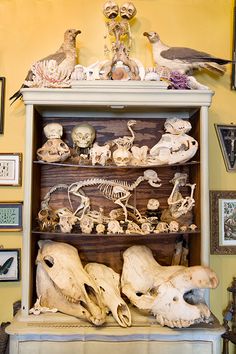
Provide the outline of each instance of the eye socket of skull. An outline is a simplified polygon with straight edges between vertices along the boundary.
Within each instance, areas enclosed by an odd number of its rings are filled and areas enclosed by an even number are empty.
[[[54,264],[54,260],[53,257],[52,257],[48,255],[44,257],[44,261],[46,265],[50,268],[52,268]]]
[[[137,11],[133,3],[129,2],[128,2],[126,3],[125,3],[121,6],[120,11],[120,15],[123,19],[127,19],[129,20],[131,19],[136,15]]]
[[[117,17],[118,16],[119,8],[117,4],[113,1],[107,1],[103,6],[103,13],[105,16],[105,17],[109,19],[113,19]]]
[[[96,133],[95,128],[91,125],[87,123],[81,123],[83,124],[76,125],[72,130],[71,135],[74,146],[81,148],[87,148],[91,146],[95,138]]]

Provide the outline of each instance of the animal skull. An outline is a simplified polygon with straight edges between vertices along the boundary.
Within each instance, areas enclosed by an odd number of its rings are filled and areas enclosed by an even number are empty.
[[[62,233],[70,233],[73,227],[76,223],[78,221],[78,217],[75,216],[68,208],[64,207],[64,208],[57,209],[56,212],[59,217],[59,225]]]
[[[83,123],[76,125],[72,130],[71,135],[73,143],[76,148],[89,148],[92,144],[95,138],[96,133],[95,128],[91,125],[87,123]]]
[[[105,146],[100,146],[95,142],[90,150],[90,156],[92,163],[93,166],[97,164],[104,166],[106,165],[107,160],[111,157],[111,153],[109,144],[103,145]]]
[[[148,210],[158,210],[158,209],[160,205],[160,203],[158,199],[152,198],[148,200],[147,207]]]
[[[169,230],[168,224],[165,222],[158,222],[158,223],[154,231],[154,233],[167,233]]]
[[[54,242],[50,240],[39,240],[39,249],[36,261],[37,266],[36,285],[37,295],[40,300],[41,306],[49,308],[56,308],[61,312],[89,321],[98,326],[103,324],[105,320],[105,309],[100,296],[99,290],[94,282],[84,269],[81,262],[76,248],[68,244],[60,242]]]
[[[103,6],[103,13],[107,19],[113,19],[117,17],[119,12],[119,8],[116,2],[112,1],[107,1]]]
[[[137,11],[133,3],[131,2],[127,2],[122,5],[121,4],[120,11],[120,15],[123,19],[130,20],[136,15]]]
[[[128,165],[130,161],[132,156],[130,152],[126,147],[120,146],[113,152],[113,159],[116,165],[119,166],[126,166]]]
[[[50,208],[42,208],[38,213],[38,219],[39,225],[41,230],[48,231],[54,231],[59,222],[59,220],[58,216],[54,210]]]
[[[85,215],[81,218],[80,222],[80,226],[82,233],[88,234],[92,233],[93,227],[94,227],[94,223],[92,219],[92,218],[88,217],[90,216]]]
[[[132,304],[142,310],[147,310],[155,316],[158,323],[171,327],[187,327],[193,324],[203,322],[208,322],[210,317],[210,311],[205,302],[203,296],[203,289],[208,288],[215,288],[218,284],[218,280],[216,274],[207,267],[199,266],[188,267],[180,266],[162,266],[156,262],[150,249],[145,246],[132,246],[125,251],[123,255],[124,261],[122,274],[121,278],[122,292],[128,297]]]
[[[61,162],[66,160],[70,155],[70,150],[68,146],[61,139],[55,138],[56,139],[51,139],[47,140],[45,144],[40,148],[37,151],[37,156],[38,160],[44,161],[47,162]]]
[[[177,118],[169,118],[168,120],[167,118],[164,124],[165,131],[172,134],[176,134],[177,135],[186,133],[190,131],[192,127],[190,122],[189,121]]]
[[[122,327],[126,327],[131,326],[131,316],[130,311],[125,301],[121,298],[120,289],[120,275],[105,265],[96,263],[88,263],[85,267],[85,269],[97,285],[100,290],[103,303],[112,313],[113,316],[118,323]]]
[[[179,230],[179,223],[177,221],[173,220],[169,223],[169,232],[178,232]]]
[[[49,139],[60,139],[62,137],[63,133],[63,128],[61,124],[57,123],[48,123],[43,129],[44,133],[48,140]]]

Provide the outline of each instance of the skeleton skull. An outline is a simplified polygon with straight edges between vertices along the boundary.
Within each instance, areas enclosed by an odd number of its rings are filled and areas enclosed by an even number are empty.
[[[37,151],[37,156],[38,160],[44,161],[47,162],[61,162],[66,160],[70,155],[70,150],[68,146],[61,139],[55,138],[57,139],[51,139],[47,140],[45,144],[40,148]]]
[[[169,232],[178,232],[179,230],[179,223],[177,221],[173,220],[169,223]]]
[[[48,139],[60,139],[62,137],[63,133],[63,128],[61,124],[57,123],[50,123],[46,125],[43,130],[45,135],[47,138]]]
[[[97,285],[101,292],[101,296],[104,304],[112,313],[115,319],[121,327],[126,327],[131,326],[131,315],[129,309],[127,305],[121,297],[120,290],[120,275],[105,265],[96,263],[88,263],[85,267],[85,269],[92,278]]]
[[[168,120],[167,118],[164,124],[165,131],[172,134],[176,134],[177,135],[186,133],[190,131],[192,127],[190,122],[182,119],[176,118],[169,118]]]
[[[103,6],[103,13],[107,19],[113,19],[117,17],[119,12],[119,8],[116,2],[112,1],[107,1]]]
[[[160,203],[158,199],[152,198],[148,200],[147,207],[148,210],[158,210],[158,209],[160,205]]]
[[[78,217],[75,216],[69,209],[64,207],[64,208],[57,209],[56,212],[59,217],[59,225],[62,233],[70,233],[73,227],[76,223],[78,221]]]
[[[50,208],[42,208],[38,213],[38,219],[39,225],[41,230],[48,231],[53,231],[58,224],[59,220],[58,216],[54,210]]]
[[[210,311],[205,303],[203,289],[208,288],[215,288],[218,284],[218,280],[215,273],[206,267],[200,266],[187,267],[181,266],[162,266],[158,264],[154,258],[150,249],[145,246],[132,246],[123,253],[124,262],[121,280],[122,292],[128,297],[132,304],[142,310],[147,310],[155,315],[156,319],[162,326],[177,327],[187,327],[195,323],[204,322],[208,322],[210,318]]]
[[[94,227],[94,223],[92,219],[92,218],[88,217],[90,216],[85,215],[81,218],[80,222],[80,226],[82,233],[88,234],[92,233],[93,227]]]
[[[168,224],[165,222],[158,222],[158,223],[154,231],[154,233],[167,233],[169,230]]]
[[[83,123],[76,125],[72,130],[71,135],[73,143],[76,148],[89,148],[92,144],[95,138],[96,133],[95,128],[91,125],[87,123]]]
[[[127,2],[122,5],[121,4],[120,11],[120,16],[124,19],[130,20],[136,15],[137,11],[133,3],[131,2]]]
[[[122,146],[119,146],[113,153],[113,159],[116,165],[119,166],[126,166],[128,165],[130,161],[132,156],[129,150],[126,148]]]
[[[105,309],[100,296],[99,290],[94,282],[85,270],[82,265],[76,248],[68,244],[60,242],[54,242],[49,240],[43,241],[39,242],[39,249],[36,261],[37,265],[36,285],[37,295],[40,300],[41,306],[49,308],[56,308],[61,312],[89,321],[96,325],[102,325],[105,320]]]

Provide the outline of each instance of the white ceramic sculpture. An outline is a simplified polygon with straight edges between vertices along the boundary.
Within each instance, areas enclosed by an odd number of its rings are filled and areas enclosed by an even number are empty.
[[[210,311],[204,300],[203,288],[215,288],[218,284],[218,280],[216,274],[207,267],[199,266],[188,267],[180,266],[162,266],[156,262],[150,249],[145,246],[132,246],[125,251],[123,255],[124,261],[121,280],[122,292],[128,297],[132,304],[142,310],[147,310],[155,316],[158,323],[163,326],[176,327],[186,327],[201,322],[208,322],[211,316]]]

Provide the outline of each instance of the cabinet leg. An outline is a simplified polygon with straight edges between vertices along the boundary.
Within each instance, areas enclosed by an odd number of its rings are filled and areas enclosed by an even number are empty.
[[[229,354],[229,345],[228,347],[229,340],[227,338],[223,338],[223,349],[222,354]]]

